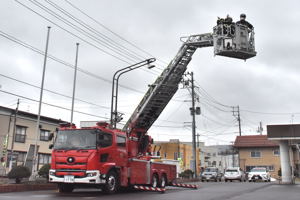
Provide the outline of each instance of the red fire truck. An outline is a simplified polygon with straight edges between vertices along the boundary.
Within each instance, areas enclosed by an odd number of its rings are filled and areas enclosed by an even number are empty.
[[[72,192],[75,187],[84,187],[88,186],[100,188],[107,193],[113,193],[117,191],[122,187],[127,188],[134,185],[141,186],[150,186],[163,188],[174,181],[176,177],[176,169],[175,165],[166,164],[158,162],[151,162],[151,144],[153,141],[147,132],[176,92],[183,75],[193,55],[197,48],[214,46],[215,55],[231,57],[245,60],[256,55],[254,44],[254,32],[243,25],[233,24],[231,26],[220,24],[215,27],[213,33],[194,35],[187,37],[175,57],[162,73],[150,87],[122,130],[114,128],[112,125],[105,122],[99,122],[94,127],[82,128],[77,128],[73,125],[67,124],[61,126],[57,132],[53,148],[51,166],[49,173],[49,181],[58,184],[59,192]]]

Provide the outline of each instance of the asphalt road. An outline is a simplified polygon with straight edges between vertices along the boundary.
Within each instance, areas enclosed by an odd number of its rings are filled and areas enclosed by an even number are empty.
[[[120,193],[112,195],[106,195],[97,190],[78,189],[70,194],[60,194],[56,191],[36,191],[12,193],[4,193],[0,194],[0,200],[37,200],[41,199],[46,200],[60,200],[93,199],[98,199],[102,198],[106,200],[148,200],[158,199],[169,200],[183,199],[184,200],[255,200],[300,200],[300,185],[280,185],[272,183],[267,183],[259,182],[261,183],[227,182],[229,183],[221,182],[212,182],[206,183],[198,182],[199,188],[200,189],[196,190],[181,188],[177,188],[173,187],[168,189],[164,194],[153,192],[148,192],[138,191],[126,193]]]

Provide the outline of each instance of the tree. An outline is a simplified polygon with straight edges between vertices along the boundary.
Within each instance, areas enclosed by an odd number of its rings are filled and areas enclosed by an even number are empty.
[[[15,181],[18,185],[21,181],[23,177],[24,178],[30,177],[31,173],[28,167],[22,166],[16,166],[11,169],[11,170],[8,174],[8,178],[13,179],[15,179]]]
[[[46,164],[42,166],[38,172],[38,175],[44,177],[48,180],[49,178],[49,172],[51,165],[50,164]]]
[[[192,170],[189,169],[185,170],[186,171],[180,173],[179,176],[179,177],[186,178],[192,178],[194,173],[193,172]]]

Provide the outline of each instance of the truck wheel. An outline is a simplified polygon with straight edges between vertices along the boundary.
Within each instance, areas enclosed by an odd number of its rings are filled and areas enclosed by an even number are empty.
[[[158,187],[158,175],[157,174],[153,174],[152,179],[152,187]]]
[[[103,188],[103,191],[108,194],[112,194],[117,192],[119,188],[119,179],[117,173],[115,171],[111,171],[107,174],[106,181],[106,182]]]
[[[73,191],[74,187],[72,184],[59,184],[58,187],[59,193],[71,193]]]
[[[165,174],[163,174],[160,181],[160,186],[161,188],[165,188],[167,185],[167,179]]]

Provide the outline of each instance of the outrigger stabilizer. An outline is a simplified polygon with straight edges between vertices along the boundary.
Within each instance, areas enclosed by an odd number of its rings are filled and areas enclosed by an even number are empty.
[[[148,186],[134,185],[134,189],[144,191],[149,191],[156,192],[165,193],[166,189],[167,188],[154,187]],[[176,183],[172,183],[168,186],[174,187],[189,188],[194,189],[198,189],[198,186],[193,184],[184,184]]]

